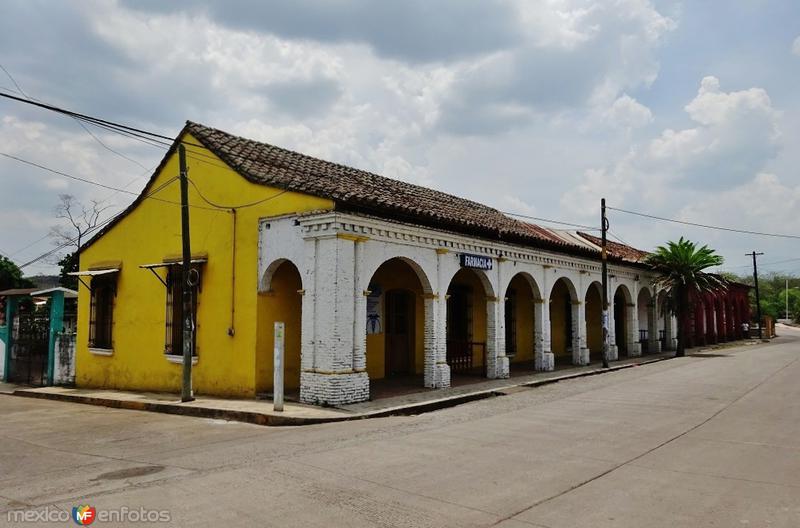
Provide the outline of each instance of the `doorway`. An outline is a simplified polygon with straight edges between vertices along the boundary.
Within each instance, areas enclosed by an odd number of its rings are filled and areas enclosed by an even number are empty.
[[[386,326],[385,331],[385,377],[414,374],[413,360],[415,337],[414,329],[415,317],[414,309],[415,305],[415,297],[411,291],[400,289],[388,290],[385,295]]]

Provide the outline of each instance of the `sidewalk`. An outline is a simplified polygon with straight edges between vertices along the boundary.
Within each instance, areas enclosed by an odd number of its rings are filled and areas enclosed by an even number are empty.
[[[505,394],[518,387],[531,387],[579,377],[595,375],[673,358],[673,352],[614,361],[610,368],[605,370],[595,364],[583,367],[571,367],[549,372],[539,372],[506,379],[484,380],[471,384],[443,389],[422,389],[418,392],[337,407],[323,407],[290,402],[285,403],[283,412],[275,412],[271,400],[240,400],[200,396],[192,402],[181,403],[177,395],[168,393],[144,393],[128,391],[58,387],[29,388],[0,382],[0,394],[5,394],[119,408],[243,422],[272,426],[304,425],[398,415],[418,414]]]

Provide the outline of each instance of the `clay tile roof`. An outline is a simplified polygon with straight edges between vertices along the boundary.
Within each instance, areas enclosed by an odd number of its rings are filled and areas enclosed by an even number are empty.
[[[607,240],[607,250],[610,257],[614,257],[628,262],[637,263],[643,263],[645,258],[649,255],[649,253],[632,247],[627,245]],[[603,241],[600,238],[583,232],[578,232],[577,234],[599,247]]]
[[[206,148],[249,181],[255,183],[332,200],[337,210],[352,212],[480,237],[546,249],[597,259],[599,255],[599,248],[575,233],[549,229],[515,219],[498,210],[482,204],[432,189],[380,176],[376,174],[320,159],[228,133],[218,129],[188,121],[179,138],[188,132]],[[101,237],[143,200],[158,174],[180,143],[176,139],[140,196],[125,210],[81,247],[79,251],[83,251]],[[609,255],[611,259],[628,260],[625,256],[636,255],[638,260],[630,259],[630,263],[640,263],[637,256],[645,254],[627,246],[618,245],[628,251],[619,250]]]
[[[220,130],[192,122],[187,122],[186,129],[204,146],[252,182],[329,199],[335,202],[337,209],[350,210],[429,226],[449,229],[467,234],[531,244],[542,247],[571,251],[583,254],[594,253],[583,245],[570,243],[543,228],[514,219],[491,207],[469,200],[431,189],[388,178],[369,172],[326,161],[264,143],[236,136]]]

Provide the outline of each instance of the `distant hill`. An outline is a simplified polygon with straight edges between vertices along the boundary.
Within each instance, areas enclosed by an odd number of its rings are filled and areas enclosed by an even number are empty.
[[[37,275],[25,277],[34,283],[34,286],[40,289],[46,289],[55,287],[59,286],[59,275]]]

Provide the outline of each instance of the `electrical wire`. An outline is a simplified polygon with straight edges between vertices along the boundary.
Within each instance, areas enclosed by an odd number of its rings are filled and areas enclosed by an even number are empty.
[[[65,172],[50,168],[40,164],[2,152],[0,152],[0,155],[5,157],[33,167],[78,181],[119,192],[138,197],[140,194],[132,191],[107,185],[102,183],[73,175]],[[149,194],[141,197],[145,199],[151,199],[180,206],[181,202],[154,197]],[[209,210],[217,210],[212,208],[197,205],[189,204],[190,207],[199,208]],[[174,177],[172,181],[178,177]]]
[[[81,238],[98,230],[112,222],[128,210],[123,208],[123,210],[108,218],[103,221],[96,224],[79,235],[68,240],[60,244],[53,249],[40,255],[37,257],[17,267],[22,269],[46,258],[71,245],[75,244]],[[179,179],[176,175],[162,184],[141,198],[146,199],[157,199],[153,195],[159,192],[175,181]]]
[[[580,228],[593,231],[600,230],[600,228],[590,226],[581,224],[573,223],[557,220],[555,220],[516,213],[505,211],[500,211],[501,213],[509,216],[533,220],[543,222]]]
[[[73,117],[76,122],[87,134],[105,149],[113,153],[119,157],[137,165],[146,170],[147,168],[140,162],[120,152],[109,146],[92,132],[77,118]],[[36,99],[29,95],[23,90],[14,77],[1,63],[0,68],[12,82],[20,94],[27,99],[33,101],[39,101]]]
[[[279,192],[271,196],[252,202],[236,205],[221,205],[210,200],[203,195],[200,189],[192,179],[188,178],[189,183],[193,186],[200,197],[203,201],[212,206],[220,209],[233,210],[241,209],[251,207],[269,201],[289,192],[288,190],[279,191]]]
[[[762,232],[750,230],[725,227],[678,220],[654,215],[607,206],[607,209],[615,211],[638,216],[652,219],[703,228],[760,236],[794,239],[800,239],[800,235],[782,234]]]

